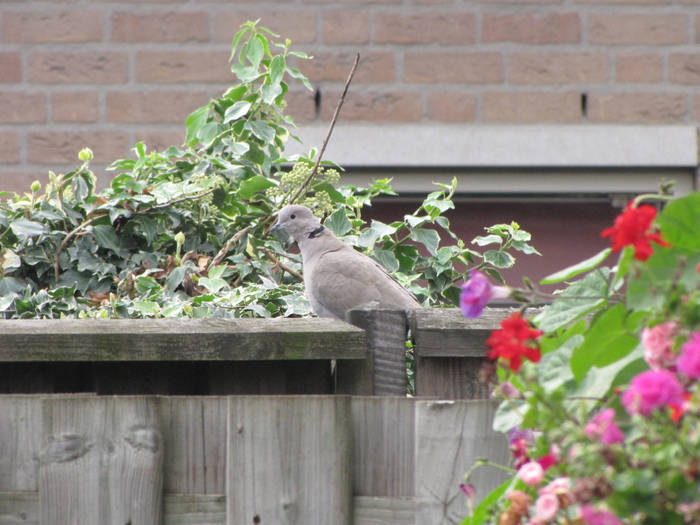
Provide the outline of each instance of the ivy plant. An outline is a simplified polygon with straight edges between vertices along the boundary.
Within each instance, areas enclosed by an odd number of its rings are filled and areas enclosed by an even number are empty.
[[[295,122],[284,111],[290,81],[312,88],[297,66],[309,57],[255,22],[246,22],[232,40],[231,69],[238,83],[187,117],[185,144],[151,152],[141,141],[133,147],[134,158],[117,160],[108,168],[115,173],[108,187],[98,192],[90,163],[93,154],[86,148],[79,153],[80,166],[66,174],[49,173],[48,184],[33,183],[24,196],[1,191],[0,214],[0,310],[6,318],[107,317],[157,318],[162,317],[304,316],[312,314],[301,283],[301,260],[288,252],[290,239],[266,234],[278,208],[293,202],[310,206],[340,238],[378,260],[428,306],[453,304],[459,298],[457,285],[467,268],[482,268],[500,280],[497,270],[514,264],[513,250],[534,254],[529,235],[515,224],[494,226],[474,241],[475,246],[491,248],[481,253],[454,236],[445,213],[454,207],[455,185],[438,185],[413,214],[390,224],[363,220],[362,211],[377,196],[395,194],[388,179],[376,181],[365,189],[338,185],[341,168],[330,162],[320,161],[316,148],[304,156],[285,157],[285,143],[294,137]]]

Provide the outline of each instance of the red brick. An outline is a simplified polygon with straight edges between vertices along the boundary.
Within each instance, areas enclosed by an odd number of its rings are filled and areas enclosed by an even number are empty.
[[[356,54],[347,52],[337,52],[335,53],[319,53],[314,56],[313,60],[300,62],[299,68],[309,79],[312,83],[329,82],[346,82],[356,58]],[[352,83],[364,83],[393,82],[396,78],[394,63],[395,57],[393,52],[369,52],[361,54],[360,61]]]
[[[577,3],[588,4],[630,4],[628,5],[637,4],[642,4],[649,5],[654,4],[658,5],[665,4],[669,4],[673,3],[673,0],[576,0]]]
[[[316,41],[317,31],[316,25],[317,15],[315,10],[296,7],[291,10],[276,9],[268,7],[252,9],[247,4],[245,9],[237,9],[221,13],[214,18],[214,35],[217,42],[229,43],[245,21],[261,19],[257,26],[267,28],[279,35],[282,42],[286,39],[290,39],[294,45],[314,43]]]
[[[61,122],[80,123],[97,122],[99,116],[98,99],[96,91],[71,91],[69,92],[55,92],[51,94],[51,113],[53,122]]]
[[[78,164],[78,154],[81,149],[87,147],[93,150],[95,164],[108,164],[120,158],[126,158],[130,156],[131,145],[126,132],[116,131],[95,130],[91,129],[81,132],[42,131],[29,133],[27,137],[27,156],[30,163],[50,165],[59,163]]]
[[[367,90],[355,91],[351,90],[348,94],[342,109],[341,117],[343,120],[356,121],[387,122],[414,122],[420,120],[422,115],[422,108],[420,93],[407,91],[371,91]],[[328,120],[332,119],[340,95],[339,91],[323,92],[321,118]]]
[[[482,97],[482,119],[486,122],[537,123],[578,123],[581,119],[581,111],[580,94],[576,92],[550,93],[544,92],[485,92]]]
[[[369,18],[369,14],[365,12],[345,10],[338,10],[324,12],[323,29],[323,42],[329,44],[365,44],[369,42],[370,33]]]
[[[41,123],[46,121],[45,100],[44,93],[18,92],[0,91],[0,123],[5,124]]]
[[[99,12],[80,9],[57,12],[48,12],[41,9],[36,9],[31,11],[11,12],[4,12],[2,18],[2,29],[3,41],[7,42],[26,43],[96,42],[102,40],[102,30]]]
[[[578,14],[574,13],[554,13],[541,16],[536,16],[531,13],[523,14],[507,14],[485,13],[482,24],[482,42],[511,42],[533,44],[578,43],[581,38],[581,26]]]
[[[183,42],[210,41],[208,19],[207,13],[202,12],[173,12],[169,11],[141,13],[119,11],[111,14],[111,40],[121,42]]]
[[[136,53],[136,82],[153,83],[235,83],[235,77],[231,72],[228,60],[230,52],[206,51],[142,51]]]
[[[10,131],[3,132],[0,132],[0,164],[15,164],[20,162],[20,139],[18,133]],[[7,190],[4,186],[0,186],[0,191]]]
[[[428,120],[448,122],[469,122],[474,120],[476,115],[476,101],[473,93],[463,92],[459,92],[441,91],[428,94]]]
[[[106,121],[121,123],[183,123],[191,112],[207,103],[210,99],[204,91],[197,92],[167,91],[132,92],[126,91],[114,91],[107,94],[106,103]]]
[[[700,84],[700,54],[675,53],[670,55],[669,59],[668,72],[669,81],[674,83],[687,84]]]
[[[11,52],[0,52],[0,83],[14,83],[22,81],[21,61],[19,53]]]
[[[371,4],[398,4],[403,2],[403,0],[301,0],[305,4],[352,4],[356,5],[360,4],[364,5]]]
[[[588,119],[592,122],[621,123],[641,123],[645,124],[660,123],[683,123],[688,115],[688,108],[687,95],[680,93],[651,93],[629,92],[628,93],[598,94],[589,95],[588,112]]]
[[[46,169],[23,169],[16,165],[13,169],[4,168],[0,170],[0,191],[7,191],[14,192],[21,195],[30,191],[30,187],[33,181],[40,180],[43,187],[48,181],[48,174]],[[2,163],[1,158],[0,163]]]
[[[663,56],[652,53],[638,53],[630,52],[628,53],[619,53],[616,59],[616,81],[622,83],[657,83],[663,81]]]
[[[301,90],[291,90],[286,94],[285,99],[287,103],[285,114],[291,116],[296,123],[313,122],[316,118],[316,112],[315,93],[306,89]]]
[[[594,44],[615,45],[664,45],[683,44],[689,42],[688,30],[688,19],[686,15],[658,14],[648,15],[627,13],[625,14],[591,14],[588,21],[589,29],[589,41]]]
[[[501,82],[503,78],[502,56],[498,53],[486,52],[481,53],[431,52],[423,53],[407,53],[404,62],[404,76],[406,82],[417,83],[488,83]]]
[[[172,146],[181,147],[185,140],[184,126],[180,131],[160,130],[141,130],[136,132],[136,141],[143,142],[146,146],[148,151],[163,151]]]
[[[695,121],[700,121],[700,94],[695,94],[693,97],[693,110],[692,119]],[[699,137],[699,142],[700,140],[700,135]]]
[[[42,84],[66,83],[77,84],[108,84],[123,83],[127,81],[128,73],[128,58],[126,53],[118,52],[96,52],[86,51],[84,52],[37,52],[30,55],[29,60],[29,78],[31,82]]]
[[[561,84],[584,83],[599,83],[606,82],[609,76],[608,69],[608,60],[605,54],[601,53],[515,53],[510,56],[510,81],[519,84]]]
[[[427,44],[431,43],[450,44],[470,44],[476,41],[476,23],[474,14],[453,12],[445,13],[431,13],[405,14],[389,12],[379,12],[376,17],[375,42],[382,44]]]

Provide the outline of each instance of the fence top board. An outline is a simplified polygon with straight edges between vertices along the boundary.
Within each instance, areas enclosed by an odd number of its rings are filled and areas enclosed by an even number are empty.
[[[181,361],[334,359],[360,359],[366,357],[366,332],[340,320],[316,318],[279,319],[137,319],[90,320],[72,319],[48,320],[0,320],[0,362],[33,361]]]

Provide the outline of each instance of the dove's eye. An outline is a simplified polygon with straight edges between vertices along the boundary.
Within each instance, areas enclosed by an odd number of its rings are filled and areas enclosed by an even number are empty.
[[[292,220],[295,219],[296,219],[296,214],[291,214],[290,217]]]

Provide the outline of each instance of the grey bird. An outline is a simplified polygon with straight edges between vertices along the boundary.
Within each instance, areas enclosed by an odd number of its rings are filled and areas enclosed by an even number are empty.
[[[373,301],[385,305],[392,306],[410,311],[421,307],[416,298],[399,283],[381,266],[373,260],[357,251],[339,239],[328,229],[323,226],[308,207],[297,205],[290,205],[281,209],[276,223],[269,231],[284,230],[298,243],[303,261],[303,274],[306,293],[314,312],[320,317],[332,317],[344,319],[346,311]]]

